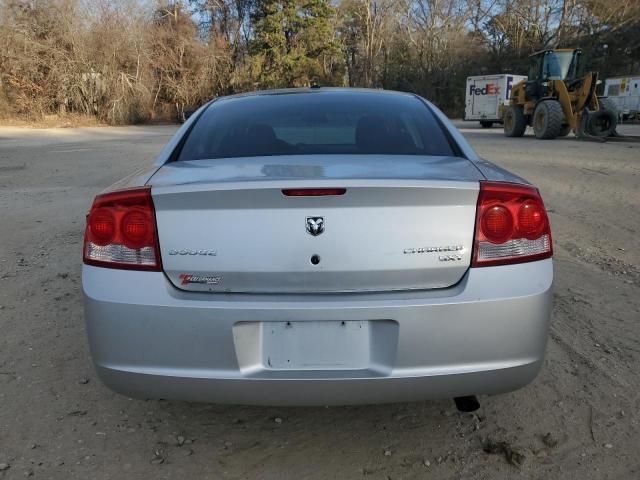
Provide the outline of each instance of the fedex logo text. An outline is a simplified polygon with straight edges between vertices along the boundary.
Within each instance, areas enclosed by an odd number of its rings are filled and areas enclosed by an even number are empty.
[[[512,76],[507,76],[507,93],[506,98],[509,99],[511,98],[511,92],[513,88],[513,80],[514,80]]]
[[[474,95],[500,95],[500,86],[493,84],[487,84],[482,88],[477,87],[474,85],[470,86],[469,94]]]

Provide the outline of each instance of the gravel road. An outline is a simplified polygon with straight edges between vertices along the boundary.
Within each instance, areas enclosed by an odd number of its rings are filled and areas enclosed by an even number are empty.
[[[0,128],[0,478],[103,479],[359,479],[491,479],[495,478],[570,479],[640,479],[640,144],[604,144],[581,142],[568,138],[542,142],[532,138],[506,139],[499,128],[486,130],[460,123],[460,128],[480,154],[539,185],[551,214],[556,254],[555,308],[546,362],[537,380],[525,389],[505,395],[481,398],[482,408],[475,414],[459,414],[451,401],[355,407],[309,408],[264,408],[131,400],[108,391],[97,379],[90,363],[84,329],[80,289],[81,248],[84,216],[93,196],[111,183],[150,161],[175,130],[175,126],[41,130]],[[640,125],[624,129],[640,135]]]

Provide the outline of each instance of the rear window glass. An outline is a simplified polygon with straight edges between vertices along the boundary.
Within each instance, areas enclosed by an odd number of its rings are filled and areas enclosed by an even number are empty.
[[[334,154],[440,155],[453,155],[452,148],[440,126],[429,109],[418,98],[402,95],[353,92],[317,92],[262,95],[220,99],[207,108],[197,121],[182,148],[178,160],[188,160],[283,155]]]

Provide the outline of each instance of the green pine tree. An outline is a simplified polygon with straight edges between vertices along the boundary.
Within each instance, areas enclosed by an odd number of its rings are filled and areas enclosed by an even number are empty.
[[[335,59],[340,59],[340,50],[333,26],[336,12],[328,0],[257,0],[252,15],[252,20],[254,27],[254,37],[251,44],[255,80],[260,88],[269,88],[307,86],[313,83],[324,85],[342,85],[344,66]]]

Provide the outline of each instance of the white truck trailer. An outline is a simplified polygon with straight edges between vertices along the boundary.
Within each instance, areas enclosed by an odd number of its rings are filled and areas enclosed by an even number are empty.
[[[526,76],[507,74],[495,74],[497,75],[472,76],[467,78],[466,87],[464,121],[479,121],[483,128],[489,128],[495,123],[502,123],[505,107],[508,106],[511,95],[512,88],[521,81],[527,79]]]
[[[640,114],[640,76],[623,76],[619,77],[613,77],[605,80],[604,96],[608,98],[617,106],[618,114],[623,120],[629,118],[637,118]]]

